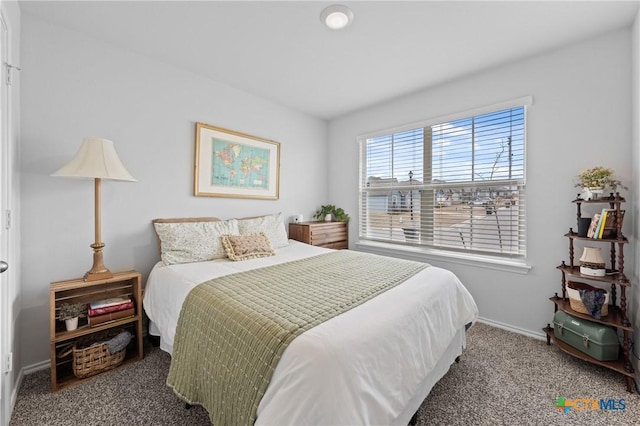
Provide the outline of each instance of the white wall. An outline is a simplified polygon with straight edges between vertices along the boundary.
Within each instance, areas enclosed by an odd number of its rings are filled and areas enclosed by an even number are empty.
[[[105,245],[105,265],[113,271],[135,268],[146,276],[158,257],[151,219],[159,217],[211,216],[226,218],[281,212],[287,216],[301,212],[308,217],[322,204],[327,202],[327,123],[293,111],[235,89],[47,23],[25,14],[22,21],[22,251],[23,366],[48,360],[49,282],[82,276],[91,266],[93,234],[93,183],[89,181],[50,177],[51,173],[71,159],[85,136],[97,136],[113,140],[120,157],[138,182],[132,183],[105,181],[102,186],[102,232]],[[281,174],[280,199],[276,201],[193,197],[195,123],[199,121],[281,142]]]
[[[329,191],[331,201],[352,213],[354,220],[350,226],[350,242],[357,242],[358,156],[357,135],[483,106],[527,95],[533,95],[533,104],[527,112],[527,262],[533,269],[526,275],[449,263],[430,263],[453,270],[473,294],[484,318],[541,335],[541,330],[552,318],[554,305],[547,299],[561,290],[561,273],[554,268],[568,258],[568,241],[563,235],[571,227],[576,228],[576,212],[571,200],[575,198],[574,178],[582,169],[600,164],[613,168],[627,186],[631,185],[631,33],[625,29],[525,60],[491,69],[481,73],[389,102],[331,121],[329,125]],[[629,272],[634,271],[633,250],[626,249],[625,266]],[[628,235],[631,228],[630,219],[624,229]]]

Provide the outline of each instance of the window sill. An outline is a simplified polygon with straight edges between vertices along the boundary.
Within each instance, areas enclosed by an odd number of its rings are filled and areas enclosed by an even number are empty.
[[[522,274],[526,274],[530,271],[532,267],[524,262],[524,260],[513,260],[496,257],[453,252],[445,252],[424,247],[405,246],[369,241],[359,241],[355,243],[356,248],[360,251],[376,254],[409,259],[424,262],[433,261],[458,264],[508,272]]]

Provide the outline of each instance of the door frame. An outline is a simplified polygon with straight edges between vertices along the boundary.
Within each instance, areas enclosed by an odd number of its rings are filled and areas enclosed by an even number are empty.
[[[10,139],[10,91],[7,79],[9,56],[9,32],[4,13],[0,9],[0,65],[2,69],[0,76],[0,195],[0,259],[10,263],[10,247],[9,224],[6,220],[11,204],[11,157],[12,153]],[[13,385],[13,366],[9,361],[8,356],[13,353],[12,346],[14,333],[12,327],[13,311],[11,301],[11,277],[14,273],[10,269],[0,275],[0,413],[0,424],[8,423],[12,411]]]
[[[0,10],[0,66],[2,66],[0,89],[0,170],[0,212],[5,211],[6,197],[6,168],[5,164],[6,154],[6,127],[7,123],[6,116],[6,90],[4,83],[7,42],[7,31],[3,15]],[[9,396],[7,391],[8,379],[4,361],[6,359],[7,347],[7,323],[8,299],[6,290],[8,283],[5,274],[0,274],[0,365],[2,366],[0,374],[0,423],[5,423],[5,416],[7,412],[7,403]],[[6,253],[6,233],[2,226],[0,229],[0,260],[5,260],[4,256]]]

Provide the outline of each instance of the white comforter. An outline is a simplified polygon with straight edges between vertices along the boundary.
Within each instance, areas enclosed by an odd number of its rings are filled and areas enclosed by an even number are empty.
[[[406,405],[420,389],[461,328],[477,319],[478,309],[471,296],[454,274],[449,271],[432,266],[375,298],[307,331],[295,339],[284,352],[258,408],[256,424],[406,424],[411,412]],[[151,272],[144,294],[144,309],[152,322],[151,333],[161,335],[161,349],[171,353],[180,310],[187,293],[198,284],[216,277],[320,254],[327,250],[292,241],[289,246],[276,250],[276,256],[237,262],[228,259],[166,266],[160,261]]]

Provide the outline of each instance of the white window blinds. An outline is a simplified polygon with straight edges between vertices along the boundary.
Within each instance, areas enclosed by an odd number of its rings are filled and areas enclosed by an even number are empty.
[[[523,257],[525,253],[525,110],[524,105],[474,116],[435,123],[360,140],[361,147],[360,170],[360,239],[496,255]]]

